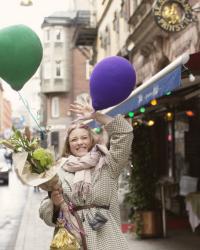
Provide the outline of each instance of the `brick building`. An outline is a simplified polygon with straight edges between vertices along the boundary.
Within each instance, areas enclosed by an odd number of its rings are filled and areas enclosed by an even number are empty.
[[[10,101],[9,101],[5,99],[3,99],[3,127],[2,125],[3,130],[10,129],[12,128],[12,118],[11,120],[12,114],[12,110]]]
[[[88,22],[89,15],[87,2],[83,1],[85,6],[81,5],[81,1],[76,1],[76,6],[83,6],[81,11],[76,11],[76,8],[66,11],[62,11],[54,13],[50,16],[45,18],[42,24],[42,27],[44,35],[43,43],[44,53],[43,60],[41,66],[41,76],[42,118],[43,116],[42,126],[50,131],[47,135],[45,144],[49,146],[54,146],[56,152],[59,156],[61,153],[67,128],[71,122],[72,118],[71,114],[69,111],[69,105],[74,102],[75,99],[82,98],[83,95],[88,94],[88,85],[87,68],[88,60],[90,57],[90,51],[85,47],[75,47],[73,41],[74,31],[77,24],[83,24],[84,22]]]
[[[8,100],[4,98],[3,94],[3,90],[4,92],[1,82],[0,84],[0,132],[1,136],[5,136],[3,135],[12,128],[12,113],[11,104]]]

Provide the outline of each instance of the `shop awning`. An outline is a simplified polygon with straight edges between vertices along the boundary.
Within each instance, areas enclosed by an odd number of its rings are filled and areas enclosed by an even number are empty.
[[[189,54],[185,53],[170,64],[165,68],[155,75],[152,78],[145,82],[134,90],[127,100],[113,107],[105,110],[102,112],[109,115],[114,116],[118,114],[126,114],[130,111],[134,111],[150,102],[152,100],[160,97],[164,95],[168,92],[173,90],[177,88],[181,85],[181,71],[182,65],[187,63],[190,57]],[[86,123],[92,127],[98,127],[95,121],[91,120]]]
[[[200,73],[200,52],[195,53],[191,54],[190,53],[190,57],[188,61],[185,65],[191,72],[196,74],[199,75]]]
[[[175,89],[180,86],[181,82],[181,65],[174,70],[152,84],[148,86],[132,96],[124,102],[122,103],[118,106],[111,110],[106,113],[110,115],[114,116],[118,114],[125,114],[129,112],[130,111],[134,111],[143,106],[147,104],[152,100],[158,98]]]

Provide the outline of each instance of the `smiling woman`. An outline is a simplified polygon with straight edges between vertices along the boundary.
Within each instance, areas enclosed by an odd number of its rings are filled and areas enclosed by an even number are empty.
[[[76,125],[71,125],[68,130],[64,148],[63,153],[63,157],[65,157],[71,154],[78,156],[82,156],[77,154],[81,154],[83,155],[83,152],[80,151],[85,151],[86,153],[94,146],[97,139],[95,134],[94,133],[87,125],[81,124],[74,124]]]
[[[70,150],[73,155],[80,157],[84,155],[90,150],[91,146],[91,139],[89,135],[88,131],[83,128],[77,128],[71,132],[69,136],[69,140]]]
[[[99,112],[95,112],[91,105],[76,103],[71,106],[70,111],[76,113],[81,120],[87,120],[94,119],[103,126],[110,139],[109,145],[109,149],[106,147],[105,142],[94,136],[92,129],[76,120],[76,124],[71,126],[68,131],[66,137],[66,141],[62,160],[63,162],[58,172],[62,187],[62,190],[56,189],[49,193],[49,197],[43,200],[40,207],[40,216],[48,226],[55,226],[55,239],[59,234],[59,229],[56,225],[57,219],[61,218],[60,211],[62,204],[65,201],[73,215],[77,215],[76,219],[79,227],[78,228],[71,224],[69,225],[68,217],[65,217],[66,229],[70,226],[76,230],[75,236],[84,250],[128,250],[128,245],[121,231],[120,224],[120,214],[117,197],[118,179],[121,172],[129,160],[130,151],[133,137],[132,132],[132,126],[123,117],[119,116],[113,118]]]

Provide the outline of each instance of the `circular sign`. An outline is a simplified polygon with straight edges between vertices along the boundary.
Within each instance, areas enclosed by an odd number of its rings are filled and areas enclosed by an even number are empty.
[[[187,25],[193,21],[193,18],[192,9],[190,5],[187,0],[158,0],[155,4],[153,8],[153,11],[156,22],[162,29],[168,32],[177,32],[183,30]]]

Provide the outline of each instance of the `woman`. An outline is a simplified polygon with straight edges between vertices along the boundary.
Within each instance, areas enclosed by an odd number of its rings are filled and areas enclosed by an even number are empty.
[[[64,154],[66,161],[60,170],[59,176],[62,182],[63,193],[58,190],[52,191],[50,198],[43,201],[40,208],[40,216],[49,226],[55,226],[55,218],[64,199],[66,201],[71,200],[75,207],[78,207],[78,213],[81,219],[86,236],[87,246],[87,250],[127,250],[128,246],[126,240],[121,231],[120,226],[120,214],[117,195],[118,182],[118,178],[124,166],[126,166],[128,161],[133,137],[132,128],[128,122],[121,116],[113,118],[99,112],[94,112],[92,108],[77,103],[72,105],[70,110],[81,116],[82,120],[94,119],[102,125],[103,125],[108,134],[110,139],[108,151],[104,145],[96,144],[95,139],[91,131],[87,126],[79,125],[73,125],[68,131],[65,146]],[[103,223],[97,224],[93,223],[99,215],[102,219]]]

